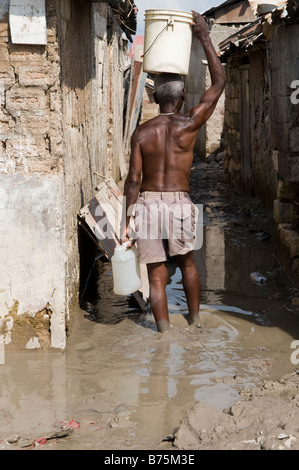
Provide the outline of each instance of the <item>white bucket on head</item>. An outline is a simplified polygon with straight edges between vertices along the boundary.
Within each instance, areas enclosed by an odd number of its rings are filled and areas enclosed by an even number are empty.
[[[143,68],[144,72],[151,73],[173,73],[188,76],[192,41],[192,30],[193,14],[188,12],[173,10],[165,10],[159,9],[157,10],[146,10],[145,15],[145,34],[144,45]]]

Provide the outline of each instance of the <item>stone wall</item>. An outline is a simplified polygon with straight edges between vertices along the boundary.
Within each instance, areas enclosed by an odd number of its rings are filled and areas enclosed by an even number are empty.
[[[241,177],[241,158],[240,121],[239,117],[240,109],[240,101],[239,97],[240,93],[239,64],[231,59],[229,59],[226,68],[226,74],[225,103],[224,125],[223,132],[223,145],[225,153],[224,172],[225,180],[235,186],[240,187],[242,186]]]
[[[226,180],[253,195],[259,197],[267,209],[272,209],[277,189],[277,164],[273,155],[271,124],[270,67],[267,58],[267,51],[255,46],[246,54],[230,58],[226,66],[227,81],[226,92],[225,119],[223,142],[226,157],[224,167]]]
[[[271,82],[271,70],[267,58],[268,50],[258,48],[252,50],[250,57],[249,80],[249,94],[251,106],[250,107],[250,129],[251,143],[250,143],[252,163],[252,180],[253,194],[259,197],[262,201],[265,207],[272,209],[277,190],[277,164],[273,150],[271,123],[271,101],[272,97]]]
[[[120,178],[122,155],[123,117],[123,69],[127,55],[127,42],[109,6],[105,3],[93,4],[84,0],[47,0],[47,46],[11,44],[8,19],[8,0],[3,0],[0,10],[0,194],[1,220],[0,229],[2,270],[0,274],[0,334],[8,349],[37,347],[42,348],[50,347],[63,349],[79,304],[80,264],[77,213],[96,193],[98,184],[107,176],[113,176],[116,181]]]
[[[58,46],[56,31],[55,2],[47,2],[48,38],[48,47],[12,44],[9,39],[8,18],[8,3],[0,22],[0,71],[1,111],[0,116],[1,130],[0,169],[1,173],[8,174],[16,171],[49,173],[54,171],[60,173],[62,161],[62,119],[60,106],[59,87],[60,60],[57,52]]]
[[[256,44],[245,52],[240,51],[229,56],[226,65],[227,80],[223,145],[225,152],[225,179],[234,185],[246,190],[246,174],[250,173],[251,183],[248,188],[252,195],[259,197],[265,207],[273,211],[276,230],[276,246],[280,261],[299,286],[299,245],[298,241],[299,213],[299,105],[291,101],[291,95],[294,91],[290,85],[299,77],[298,53],[299,39],[299,24],[287,25],[284,26],[268,28],[268,40]],[[248,83],[244,83],[244,67],[248,72]],[[243,91],[247,87],[247,94]]]
[[[299,103],[292,98],[293,89],[291,84],[299,78],[299,62],[298,58],[299,40],[299,24],[294,24],[281,28],[276,28],[273,35],[271,52],[272,68],[272,124],[273,156],[276,160],[278,176],[277,193],[274,203],[274,218],[276,226],[276,243],[281,263],[299,287]]]
[[[112,176],[116,182],[120,180],[123,155],[123,100],[124,96],[123,77],[127,54],[127,40],[123,38],[118,22],[107,4],[93,4],[87,9],[85,0],[74,1],[64,0],[60,3],[60,22],[59,26],[61,59],[61,83],[63,114],[63,132],[65,172],[65,194],[66,214],[65,218],[67,262],[67,286],[68,306],[67,317],[71,320],[78,301],[78,291],[80,279],[78,253],[77,222],[78,209],[86,205],[95,194],[96,189],[105,177]],[[84,250],[80,259],[84,262]],[[87,263],[92,262],[86,258]]]

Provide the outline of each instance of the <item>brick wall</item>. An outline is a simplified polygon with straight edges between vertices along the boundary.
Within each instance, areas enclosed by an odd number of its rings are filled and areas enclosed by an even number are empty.
[[[8,24],[8,0],[0,1],[0,210],[1,214],[0,233],[1,264],[6,268],[0,272],[0,334],[4,336],[8,348],[51,347],[64,349],[69,331],[79,308],[80,260],[77,213],[95,194],[104,177],[111,176],[117,181],[120,177],[123,129],[123,69],[125,65],[127,42],[111,9],[106,3],[93,4],[84,0],[46,0],[47,45],[12,44]],[[83,253],[82,261],[88,262]]]
[[[9,39],[8,22],[7,13],[2,19],[0,31],[0,88],[2,103],[0,114],[1,149],[0,158],[0,171],[6,173],[10,173],[14,171],[37,172],[59,171],[62,154],[62,121],[59,74],[60,70],[60,61],[58,51],[58,41],[56,29],[55,2],[47,1],[48,36],[48,46],[32,46],[12,44]]]

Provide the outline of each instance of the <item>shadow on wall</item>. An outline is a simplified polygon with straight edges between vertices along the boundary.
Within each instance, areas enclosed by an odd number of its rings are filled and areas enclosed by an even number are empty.
[[[59,3],[60,14],[61,20],[59,27],[59,31],[61,48],[61,60],[62,64],[61,71],[61,77],[63,84],[74,90],[79,89],[83,90],[93,77],[95,70],[92,66],[92,60],[94,52],[93,46],[90,16],[90,5],[88,9],[85,0],[78,0],[75,2],[66,2],[64,0]]]

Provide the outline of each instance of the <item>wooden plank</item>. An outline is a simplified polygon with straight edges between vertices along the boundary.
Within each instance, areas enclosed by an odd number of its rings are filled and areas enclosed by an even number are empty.
[[[46,5],[45,0],[10,0],[9,19],[11,38],[12,42],[18,44],[27,44],[46,45],[47,43]]]
[[[134,74],[135,79],[133,83],[133,92],[134,100],[131,104],[131,108],[132,112],[131,117],[131,125],[130,134],[132,135],[135,129],[138,124],[143,98],[143,94],[145,87],[147,76],[147,74],[143,72],[142,66],[142,62],[134,62],[135,69]]]
[[[252,159],[251,154],[251,145],[250,122],[250,100],[249,77],[249,66],[245,66],[240,69],[240,92],[241,100],[240,98],[241,128],[240,134],[241,140],[241,147],[242,169],[242,177],[243,187],[244,191],[251,195],[252,195],[253,191]]]
[[[109,260],[113,255],[116,244],[119,244],[119,227],[121,219],[122,203],[122,195],[115,182],[111,179],[108,179],[100,185],[98,192],[85,207],[80,210],[79,217],[86,223],[90,230],[99,247]]]
[[[113,179],[110,178],[100,185],[98,193],[91,200],[88,204],[79,211],[79,221],[92,239],[110,261],[114,253],[115,247],[120,244],[120,226],[123,208],[123,196]],[[142,287],[139,292],[134,293],[133,296],[138,303],[141,309],[145,309],[149,295],[149,288],[146,264],[139,267],[141,271]]]
[[[130,85],[128,103],[126,119],[126,129],[124,141],[125,152],[129,153],[130,149],[131,137],[135,129],[138,124],[143,98],[143,94],[145,87],[147,76],[147,74],[143,72],[142,66],[142,62],[135,61],[133,56],[132,61],[131,68]]]

